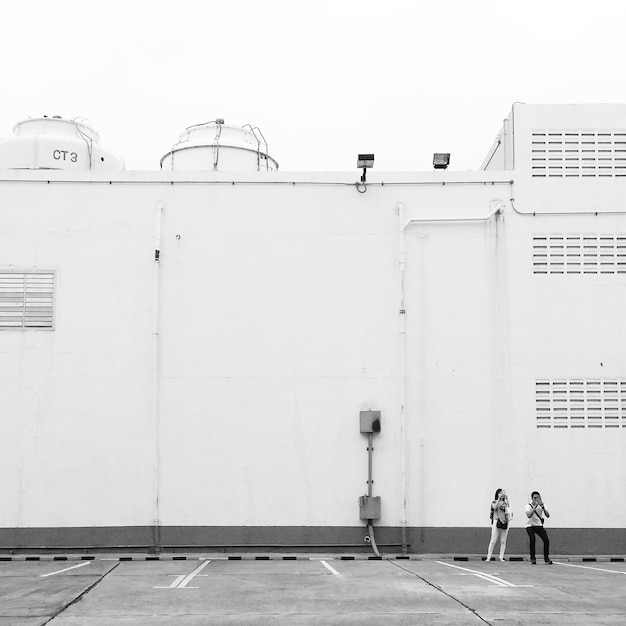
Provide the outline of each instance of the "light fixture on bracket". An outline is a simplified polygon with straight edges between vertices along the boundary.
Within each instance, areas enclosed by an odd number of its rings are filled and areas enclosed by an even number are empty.
[[[358,154],[357,168],[362,168],[363,172],[361,178],[361,183],[366,183],[366,170],[373,167],[374,163],[374,154]]]
[[[447,169],[450,162],[450,153],[433,153],[433,163],[434,169]]]

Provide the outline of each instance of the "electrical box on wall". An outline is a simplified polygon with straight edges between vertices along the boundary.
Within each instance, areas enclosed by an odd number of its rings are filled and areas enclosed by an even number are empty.
[[[379,433],[381,429],[381,411],[376,411],[369,410],[365,411],[360,411],[360,433]]]
[[[381,516],[381,496],[372,496],[364,495],[359,497],[360,519],[365,520],[379,520]]]

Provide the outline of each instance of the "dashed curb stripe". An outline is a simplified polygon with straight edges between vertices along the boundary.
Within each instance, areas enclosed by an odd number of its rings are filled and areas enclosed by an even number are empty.
[[[0,555],[0,562],[15,561],[63,561],[61,562],[70,561],[86,561],[97,560],[96,556],[71,555],[67,556],[48,555],[42,556],[18,555]]]
[[[442,560],[450,560],[455,562],[486,561],[486,557],[477,555],[460,556],[442,555],[384,555],[380,556],[366,555],[317,555],[313,556],[301,555],[229,555],[208,553],[200,555],[135,555],[113,556],[103,555],[99,556],[89,555],[0,555],[0,562],[35,562],[82,561],[105,560],[124,562],[166,561],[195,561],[207,559],[216,560],[241,561],[287,561],[302,560],[307,561],[322,558],[329,560],[354,561],[385,561],[396,560],[429,561],[436,558]],[[626,558],[622,556],[561,556],[555,555],[555,559],[571,562],[625,562]],[[512,562],[520,562],[529,561],[529,557],[517,556],[511,556],[504,560]]]
[[[223,555],[205,554],[207,555],[181,556],[166,555],[156,556],[77,556],[73,555],[65,556],[28,556],[22,555],[0,556],[0,562],[17,561],[69,561],[92,560],[117,560],[122,562],[165,561],[189,560],[194,561],[209,558],[213,560],[246,561],[273,561],[280,560],[284,561],[301,560],[307,561],[322,558],[329,560],[342,560],[346,561],[357,560],[379,561],[386,560],[429,560],[418,556],[401,555],[391,556],[345,555],[341,556],[331,555],[306,556],[300,555]]]

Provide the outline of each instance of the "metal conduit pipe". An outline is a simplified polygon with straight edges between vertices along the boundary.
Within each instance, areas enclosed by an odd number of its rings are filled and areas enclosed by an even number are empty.
[[[373,498],[373,434],[371,431],[368,435],[368,497]],[[372,548],[376,556],[380,557],[381,556],[376,543],[375,539],[373,523],[373,519],[368,519],[368,531]]]
[[[566,215],[571,216],[581,216],[585,215],[587,216],[591,215],[595,216],[604,215],[622,215],[626,214],[626,211],[581,211],[561,211],[537,212],[521,211],[516,208],[515,204],[515,200],[512,196],[510,199],[510,203],[515,213],[519,215],[536,217],[545,216],[562,216]]]
[[[374,552],[377,557],[380,557],[381,555],[375,540],[373,522],[372,520],[368,520],[368,530],[371,544]],[[404,548],[402,553],[405,553]]]
[[[99,180],[69,179],[3,178],[0,174],[0,183],[82,184],[129,185],[188,185],[260,185],[323,186],[336,186],[355,187],[355,182],[326,181],[252,180],[179,180],[145,179],[113,180],[109,178]],[[367,182],[366,186],[406,186],[410,187],[427,186],[477,185],[482,186],[511,185],[514,181],[454,181],[440,182],[436,181],[378,182]],[[192,147],[186,147],[179,150],[188,150]],[[165,155],[170,155],[171,151]]]

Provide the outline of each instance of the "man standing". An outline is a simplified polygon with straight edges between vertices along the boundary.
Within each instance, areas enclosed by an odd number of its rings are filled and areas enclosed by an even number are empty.
[[[530,559],[532,564],[536,565],[536,534],[543,540],[543,549],[544,559],[546,564],[552,564],[549,554],[549,541],[548,536],[543,526],[544,521],[544,517],[550,517],[550,514],[543,503],[539,491],[533,491],[531,495],[531,503],[526,505],[525,510],[528,519],[526,528],[530,541]]]

